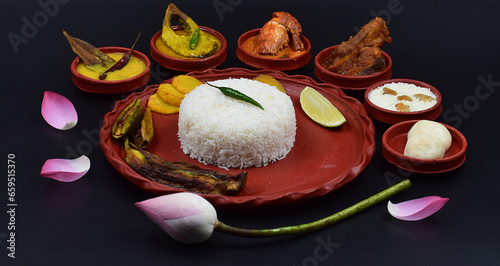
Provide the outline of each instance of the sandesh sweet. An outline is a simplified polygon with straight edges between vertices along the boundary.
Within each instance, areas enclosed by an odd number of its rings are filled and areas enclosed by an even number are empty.
[[[404,155],[415,158],[424,159],[439,159],[444,157],[445,153],[450,147],[452,143],[452,136],[446,127],[438,122],[427,120],[421,120],[413,125],[408,134],[407,141],[404,151]]]

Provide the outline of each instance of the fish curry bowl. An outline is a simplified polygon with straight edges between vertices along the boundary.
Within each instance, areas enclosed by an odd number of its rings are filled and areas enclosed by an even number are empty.
[[[199,26],[200,30],[216,38],[219,47],[215,53],[206,57],[192,58],[185,57],[177,54],[163,43],[161,38],[162,30],[156,33],[152,38],[150,42],[150,53],[152,58],[163,67],[174,70],[186,72],[195,71],[201,71],[217,67],[224,62],[227,56],[227,42],[222,34],[210,28]],[[171,27],[173,31],[181,31],[182,27],[179,25],[175,25]]]
[[[318,53],[315,59],[315,74],[319,80],[328,83],[335,85],[343,89],[350,90],[362,90],[366,89],[375,83],[386,80],[391,78],[392,74],[392,60],[390,56],[382,50],[381,52],[386,62],[386,67],[382,70],[376,73],[365,75],[345,75],[336,73],[328,69],[323,66],[324,61],[327,59],[335,48],[340,45],[336,45],[327,48]]]
[[[119,77],[115,80],[100,80],[97,76],[92,78],[92,74],[97,75],[97,73],[93,73],[89,70],[86,70],[79,57],[76,57],[72,62],[70,67],[74,84],[81,90],[87,92],[99,94],[116,94],[129,92],[142,87],[148,83],[150,79],[150,70],[151,64],[149,58],[144,54],[133,49],[132,55],[127,65],[119,71],[125,71],[123,80]],[[98,49],[107,54],[112,54],[123,55],[129,52],[130,48],[116,47],[103,47]],[[111,73],[107,75],[111,76]]]
[[[300,38],[304,46],[304,50],[299,53],[278,57],[257,54],[249,51],[244,46],[246,41],[253,37],[259,35],[261,28],[247,31],[239,37],[237,45],[236,54],[239,59],[244,63],[252,67],[260,69],[269,69],[283,71],[291,70],[299,68],[307,64],[311,58],[311,45],[309,40],[301,33]]]

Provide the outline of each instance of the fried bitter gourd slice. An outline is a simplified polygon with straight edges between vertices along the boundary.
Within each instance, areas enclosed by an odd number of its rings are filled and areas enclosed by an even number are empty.
[[[125,136],[131,133],[141,122],[143,115],[142,107],[142,103],[140,99],[136,99],[126,107],[117,117],[113,122],[111,132],[113,137],[117,139]]]
[[[126,140],[125,145],[126,156],[125,160],[128,165],[138,173],[152,181],[172,187],[182,189],[187,191],[205,194],[234,195],[240,192],[246,184],[247,172],[244,171],[236,175],[227,175],[211,170],[206,169],[184,162],[170,162],[156,155],[141,149],[133,149]]]

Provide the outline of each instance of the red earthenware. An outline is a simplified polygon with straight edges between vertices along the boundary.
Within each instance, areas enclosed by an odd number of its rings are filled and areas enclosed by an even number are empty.
[[[236,54],[239,59],[244,63],[252,67],[260,69],[268,69],[284,71],[296,69],[301,67],[305,65],[310,61],[311,57],[311,45],[308,39],[303,35],[299,36],[304,44],[306,51],[297,56],[289,58],[271,58],[264,56],[258,55],[247,51],[242,48],[242,44],[248,39],[259,34],[260,29],[255,29],[244,33],[239,38],[237,44]]]
[[[343,75],[335,73],[323,67],[321,64],[330,54],[333,49],[339,45],[334,46],[330,47],[323,50],[315,56],[315,74],[319,80],[324,82],[333,84],[347,90],[362,90],[366,89],[375,83],[381,81],[386,80],[391,78],[392,74],[392,60],[390,56],[382,50],[382,53],[386,59],[387,63],[387,67],[382,71],[374,74],[361,76],[355,76]]]
[[[409,121],[405,121],[394,125],[387,129],[382,138],[383,152],[383,156],[391,163],[402,169],[413,172],[422,173],[440,173],[450,171],[456,169],[464,163],[466,156],[467,142],[464,136],[456,129],[448,125],[443,124],[448,130],[452,137],[452,145],[446,152],[443,158],[439,159],[422,159],[414,158],[404,155],[404,150],[407,140],[407,133],[418,120],[413,120]]]
[[[365,91],[364,98],[364,105],[369,115],[373,118],[389,124],[395,124],[403,121],[412,120],[422,120],[420,119],[432,120],[436,119],[442,112],[442,98],[440,92],[436,88],[429,84],[420,81],[408,79],[389,79],[391,80],[382,81],[374,84]],[[437,101],[435,105],[427,109],[419,111],[409,112],[392,111],[378,106],[373,103],[369,100],[369,94],[375,89],[389,83],[399,83],[397,82],[413,84],[417,86],[427,88],[437,97]]]
[[[205,70],[216,67],[224,62],[227,56],[227,43],[223,35],[216,31],[212,29],[203,26],[199,26],[201,30],[208,33],[217,38],[221,42],[221,46],[219,51],[213,55],[209,56],[205,58],[185,59],[172,57],[165,54],[159,51],[156,46],[156,40],[161,37],[162,31],[157,32],[152,38],[150,42],[150,54],[153,59],[162,66],[169,69],[188,72],[191,71],[200,71]],[[176,25],[171,28],[175,30],[181,29],[181,26]]]
[[[330,84],[318,83],[309,77],[300,75],[290,76],[278,71],[264,70],[253,71],[239,68],[231,68],[222,70],[213,69],[201,72],[187,73],[203,81],[210,81],[229,78],[253,78],[261,74],[271,75],[281,83],[294,104],[297,123],[296,140],[290,153],[283,159],[263,167],[252,167],[244,169],[248,174],[247,184],[237,196],[201,195],[215,205],[242,208],[270,205],[290,204],[294,202],[324,195],[352,181],[367,165],[374,154],[375,146],[373,125],[361,103],[357,100],[344,94],[342,90]],[[102,150],[113,167],[128,180],[137,186],[153,194],[158,195],[180,192],[180,190],[151,181],[132,170],[124,161],[124,150],[121,141],[112,138],[110,132],[112,123],[120,112],[134,99],[141,99],[144,105],[150,95],[156,92],[158,85],[153,85],[140,92],[133,93],[127,98],[116,103],[112,111],[105,115],[100,133]],[[178,114],[164,115],[153,113],[153,122],[155,135],[147,150],[169,161],[184,161],[206,168],[232,174],[240,173],[243,169],[233,169],[225,170],[213,165],[205,165],[191,158],[181,150],[177,134],[178,122]],[[348,121],[338,128],[326,128],[314,122],[302,111],[299,100],[300,93],[305,86],[311,86],[320,92],[338,108]]]
[[[92,93],[101,94],[115,94],[129,92],[139,88],[148,83],[150,79],[150,68],[151,64],[149,58],[141,52],[134,50],[132,55],[143,61],[146,65],[146,69],[138,75],[127,79],[113,81],[99,80],[90,78],[81,74],[76,70],[80,62],[79,56],[75,58],[70,66],[73,77],[73,82],[80,90]],[[115,47],[101,47],[100,50],[106,53],[127,53],[131,48]]]

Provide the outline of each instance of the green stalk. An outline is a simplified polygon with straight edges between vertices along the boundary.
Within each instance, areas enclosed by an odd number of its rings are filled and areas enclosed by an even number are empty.
[[[352,206],[332,215],[316,221],[299,225],[268,229],[247,229],[239,228],[227,225],[219,221],[216,222],[214,230],[219,232],[248,237],[265,237],[280,236],[284,235],[305,233],[321,229],[331,225],[351,216],[369,207],[389,198],[403,190],[411,186],[411,182],[407,179],[384,190]]]

